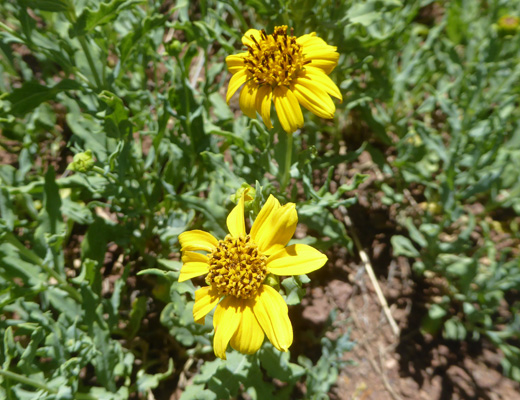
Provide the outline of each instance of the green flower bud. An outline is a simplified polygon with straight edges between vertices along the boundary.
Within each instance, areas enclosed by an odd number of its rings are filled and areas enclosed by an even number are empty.
[[[241,197],[244,192],[245,194],[245,207],[246,209],[250,209],[254,200],[256,196],[256,189],[250,185],[244,182],[241,186],[236,192],[236,193],[230,196],[231,201],[237,204]]]
[[[498,20],[498,32],[503,35],[515,35],[520,29],[520,18],[515,16],[505,15]]]
[[[84,151],[86,152],[79,153],[74,156],[73,161],[68,165],[67,169],[77,172],[82,172],[82,173],[90,171],[94,165],[94,162],[91,150]]]
[[[165,46],[165,49],[168,55],[172,56],[176,56],[180,54],[182,51],[184,46],[180,41],[176,40],[173,40]]]

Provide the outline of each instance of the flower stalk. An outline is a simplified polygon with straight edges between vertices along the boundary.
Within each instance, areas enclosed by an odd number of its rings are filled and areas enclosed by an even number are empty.
[[[292,163],[293,143],[293,134],[289,133],[287,136],[285,153],[284,166],[284,171],[282,176],[281,185],[281,191],[284,192],[288,185],[290,181],[290,171]]]

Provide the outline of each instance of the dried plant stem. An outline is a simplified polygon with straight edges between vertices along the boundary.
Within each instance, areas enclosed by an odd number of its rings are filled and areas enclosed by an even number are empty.
[[[373,286],[384,313],[389,323],[393,333],[395,336],[399,336],[400,332],[399,328],[392,315],[385,297],[375,275],[373,268],[366,252],[364,251],[358,236],[346,209],[343,205],[338,208],[344,216],[344,222],[349,230],[355,245],[359,253],[360,258]]]

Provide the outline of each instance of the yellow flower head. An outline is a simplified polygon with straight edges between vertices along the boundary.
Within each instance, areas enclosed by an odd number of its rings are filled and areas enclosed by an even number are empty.
[[[197,276],[206,275],[206,286],[196,290],[193,313],[195,322],[203,323],[206,315],[216,306],[213,321],[215,331],[214,340],[214,351],[219,358],[226,359],[225,352],[229,343],[235,349],[245,354],[255,353],[261,347],[265,334],[273,345],[281,351],[287,351],[293,340],[293,331],[288,315],[288,308],[281,295],[264,281],[269,273],[282,276],[306,274],[323,266],[328,259],[325,255],[308,245],[298,244],[285,247],[295,232],[298,218],[294,202],[281,206],[277,199],[271,195],[261,210],[253,225],[249,234],[246,233],[244,210],[245,192],[227,218],[227,226],[230,233],[222,240],[218,240],[207,232],[196,230],[185,232],[179,235],[183,264],[178,281],[182,282]]]
[[[342,96],[337,86],[328,76],[337,64],[339,57],[335,46],[330,46],[313,32],[297,38],[287,34],[287,26],[276,26],[272,35],[267,35],[264,30],[249,29],[241,39],[248,51],[235,55],[231,55],[226,58],[228,68],[233,75],[230,81],[226,99],[228,103],[235,92],[243,85],[239,100],[241,110],[250,118],[256,118],[256,111],[260,114],[266,126],[271,130],[272,126],[270,118],[271,101],[273,102],[283,129],[290,134],[304,125],[300,104],[320,117],[330,119],[334,117],[335,107],[330,95],[342,100]]]

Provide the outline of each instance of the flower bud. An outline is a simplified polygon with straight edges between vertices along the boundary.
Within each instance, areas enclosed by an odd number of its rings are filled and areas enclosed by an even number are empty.
[[[498,20],[498,32],[503,35],[515,35],[520,29],[520,18],[515,16],[505,15]]]
[[[79,153],[74,156],[73,161],[68,165],[67,169],[77,172],[87,172],[91,170],[94,165],[94,161],[91,150],[84,151],[86,152]]]
[[[256,196],[256,189],[250,185],[244,182],[241,186],[236,192],[236,193],[230,196],[230,200],[236,204],[237,204],[241,197],[244,192],[245,194],[245,207],[246,209],[250,209],[254,200]]]
[[[165,49],[168,55],[172,56],[176,56],[180,54],[182,51],[184,46],[180,41],[176,40],[173,40],[165,46]]]

